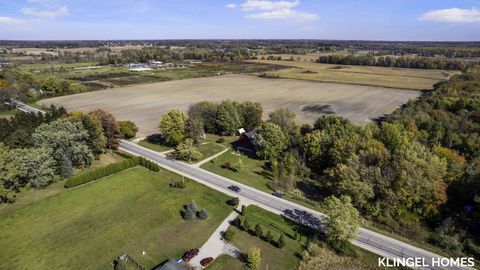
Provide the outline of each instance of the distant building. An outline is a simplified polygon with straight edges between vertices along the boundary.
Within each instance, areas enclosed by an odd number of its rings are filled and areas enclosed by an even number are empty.
[[[190,64],[201,64],[204,62],[200,60],[191,59],[187,59],[189,60],[184,60],[184,62],[186,62]]]
[[[150,66],[148,64],[140,63],[139,64],[135,63],[130,63],[129,65],[128,63],[128,68],[132,71],[142,71],[151,70]]]

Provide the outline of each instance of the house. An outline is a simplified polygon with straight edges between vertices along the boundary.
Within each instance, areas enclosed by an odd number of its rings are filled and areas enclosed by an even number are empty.
[[[256,144],[256,139],[255,141],[256,134],[256,130],[254,130],[247,132],[244,128],[240,128],[238,131],[239,136],[240,136],[239,140],[235,143],[235,148],[239,150],[247,151],[252,152],[255,150]]]
[[[154,270],[189,270],[187,267],[182,264],[181,265],[181,260],[177,260],[171,259],[169,260],[161,266],[158,267]]]

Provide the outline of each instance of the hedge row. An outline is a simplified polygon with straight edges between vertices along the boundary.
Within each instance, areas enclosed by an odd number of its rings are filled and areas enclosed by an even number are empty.
[[[70,188],[96,180],[97,180],[122,171],[139,165],[156,172],[160,171],[160,166],[153,162],[142,157],[135,157],[133,158],[127,159],[116,163],[110,164],[100,168],[93,170],[87,172],[73,177],[68,179],[65,184],[65,188]]]

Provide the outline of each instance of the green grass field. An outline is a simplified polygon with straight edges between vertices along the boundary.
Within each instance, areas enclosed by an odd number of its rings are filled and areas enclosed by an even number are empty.
[[[285,220],[281,217],[255,206],[248,206],[247,213],[242,219],[247,218],[252,227],[255,227],[257,223],[262,225],[265,233],[269,231],[273,234],[274,240],[278,240],[281,234],[284,234],[286,245],[281,249],[261,239],[235,227],[230,228],[236,231],[236,237],[232,243],[235,246],[239,248],[242,253],[246,253],[252,247],[257,247],[261,249],[262,253],[262,261],[260,269],[267,269],[286,270],[296,269],[300,260],[297,254],[301,254],[303,250],[302,246],[307,239],[304,235],[301,243],[291,238],[297,225]],[[245,263],[237,259],[221,257],[213,264],[211,269],[222,270],[239,270],[243,269]]]
[[[213,160],[202,165],[201,168],[223,176],[239,182],[249,186],[253,187],[265,192],[273,192],[268,188],[267,183],[269,182],[269,178],[268,171],[264,170],[263,167],[265,164],[265,160],[259,160],[250,158],[244,154],[238,155],[232,150],[221,155]],[[228,162],[232,164],[237,163],[239,159],[243,161],[244,167],[242,171],[238,172],[228,169],[222,168],[222,165]]]
[[[159,173],[154,173],[143,168],[135,168],[89,184],[75,188],[7,213],[0,216],[0,269],[111,269],[111,261],[126,251],[145,267],[150,269],[169,258],[180,256],[187,249],[201,246],[231,210],[225,203],[229,197],[189,180],[186,190],[172,189],[168,185],[172,180],[180,180],[180,176],[164,170]],[[194,199],[198,206],[206,208],[211,215],[207,221],[184,221],[179,214],[183,205]],[[147,254],[141,255],[143,249]]]
[[[146,140],[142,140],[137,144],[143,147],[147,148],[151,150],[159,152],[163,152],[167,151],[172,150],[172,147],[167,146],[159,144],[154,144],[147,141]]]

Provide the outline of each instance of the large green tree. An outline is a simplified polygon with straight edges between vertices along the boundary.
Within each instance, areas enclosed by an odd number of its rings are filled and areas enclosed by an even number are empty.
[[[85,114],[81,112],[73,112],[69,114],[67,119],[70,121],[77,122],[81,123],[83,127],[88,133],[88,138],[87,143],[91,150],[93,154],[97,157],[105,151],[107,144],[107,139],[104,134],[102,124],[99,118],[91,114]]]
[[[280,127],[275,124],[270,122],[266,122],[260,126],[257,130],[255,139],[256,141],[257,155],[262,158],[267,159],[276,159],[280,154],[284,150],[288,143],[288,141],[285,135],[282,131]]]
[[[175,109],[167,113],[162,116],[159,126],[160,132],[163,137],[167,143],[173,145],[177,145],[185,139],[185,124],[186,118],[184,113],[181,110]]]
[[[98,118],[102,124],[103,132],[107,140],[106,143],[106,148],[111,150],[115,150],[119,148],[120,142],[122,136],[115,117],[111,114],[103,110],[97,109],[89,114]]]
[[[36,147],[43,148],[47,150],[51,156],[55,159],[56,163],[57,172],[62,174],[61,170],[62,166],[60,166],[65,158],[69,160],[74,167],[81,167],[90,165],[93,159],[93,155],[91,150],[87,144],[89,136],[87,132],[80,123],[75,122],[71,122],[67,120],[57,120],[50,123],[42,125],[35,129],[33,136],[34,143]]]
[[[357,237],[359,225],[360,225],[360,217],[359,213],[352,204],[349,196],[342,196],[339,198],[332,196],[325,198],[322,204],[323,213],[327,216],[323,220],[326,236],[326,240],[332,244],[336,244],[349,241]]]
[[[201,152],[199,152],[192,139],[186,139],[186,140],[178,144],[176,148],[174,154],[175,158],[183,160],[190,162],[193,161],[198,160],[203,157],[202,156]]]

